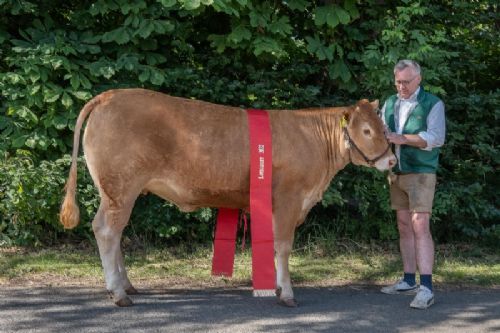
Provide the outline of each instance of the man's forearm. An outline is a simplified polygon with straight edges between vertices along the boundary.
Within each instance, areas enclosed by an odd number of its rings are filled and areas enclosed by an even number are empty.
[[[414,134],[404,134],[402,135],[394,133],[390,133],[386,135],[389,141],[389,142],[400,145],[407,145],[420,148],[424,148],[427,147],[427,142],[418,135]]]
[[[406,139],[406,144],[414,147],[423,148],[427,147],[427,142],[418,135],[414,134],[405,134],[403,135]]]

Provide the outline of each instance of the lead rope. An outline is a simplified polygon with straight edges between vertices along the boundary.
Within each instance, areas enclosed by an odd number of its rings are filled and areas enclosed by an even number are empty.
[[[244,211],[242,211],[240,217],[240,228],[243,227],[243,232],[242,239],[241,250],[244,251],[246,243],[247,225],[248,225],[246,212]]]

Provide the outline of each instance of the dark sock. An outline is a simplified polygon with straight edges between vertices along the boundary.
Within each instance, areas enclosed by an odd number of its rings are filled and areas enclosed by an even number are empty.
[[[416,283],[416,274],[414,273],[408,273],[404,272],[404,275],[403,280],[411,286],[415,285]]]
[[[433,290],[432,283],[432,274],[424,275],[421,274],[420,277],[420,284],[426,287],[432,291]]]

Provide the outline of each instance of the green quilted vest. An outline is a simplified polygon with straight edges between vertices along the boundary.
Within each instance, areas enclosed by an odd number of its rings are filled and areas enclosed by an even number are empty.
[[[401,145],[400,154],[400,160],[401,170],[397,164],[394,168],[395,173],[435,173],[438,166],[439,148],[434,148],[429,151],[423,150],[419,148],[406,145]],[[402,134],[416,134],[427,130],[426,120],[432,108],[440,99],[435,96],[426,92],[421,87],[417,98],[418,104],[410,114],[403,128]],[[394,114],[395,110],[395,104],[397,100],[397,95],[393,95],[386,101],[385,116],[385,122],[394,133],[396,131]]]

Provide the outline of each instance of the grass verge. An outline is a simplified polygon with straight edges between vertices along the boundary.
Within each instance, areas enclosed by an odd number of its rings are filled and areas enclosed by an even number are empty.
[[[312,245],[295,250],[290,259],[290,269],[293,283],[297,286],[332,286],[368,284],[379,285],[394,281],[401,275],[401,262],[398,250],[393,245],[360,244],[347,240],[328,246]],[[125,259],[130,278],[137,286],[173,288],[232,287],[251,286],[251,258],[249,250],[237,251],[233,279],[210,277],[212,252],[209,246],[193,248],[143,249],[125,249]],[[36,249],[14,248],[0,248],[0,285],[21,286],[29,285],[44,286],[61,286],[68,285],[91,286],[104,286],[103,275],[97,250],[92,246],[80,247],[67,245],[58,248]],[[500,288],[500,254],[493,249],[473,247],[467,244],[450,244],[436,246],[436,261],[434,273],[435,284],[439,287]]]

